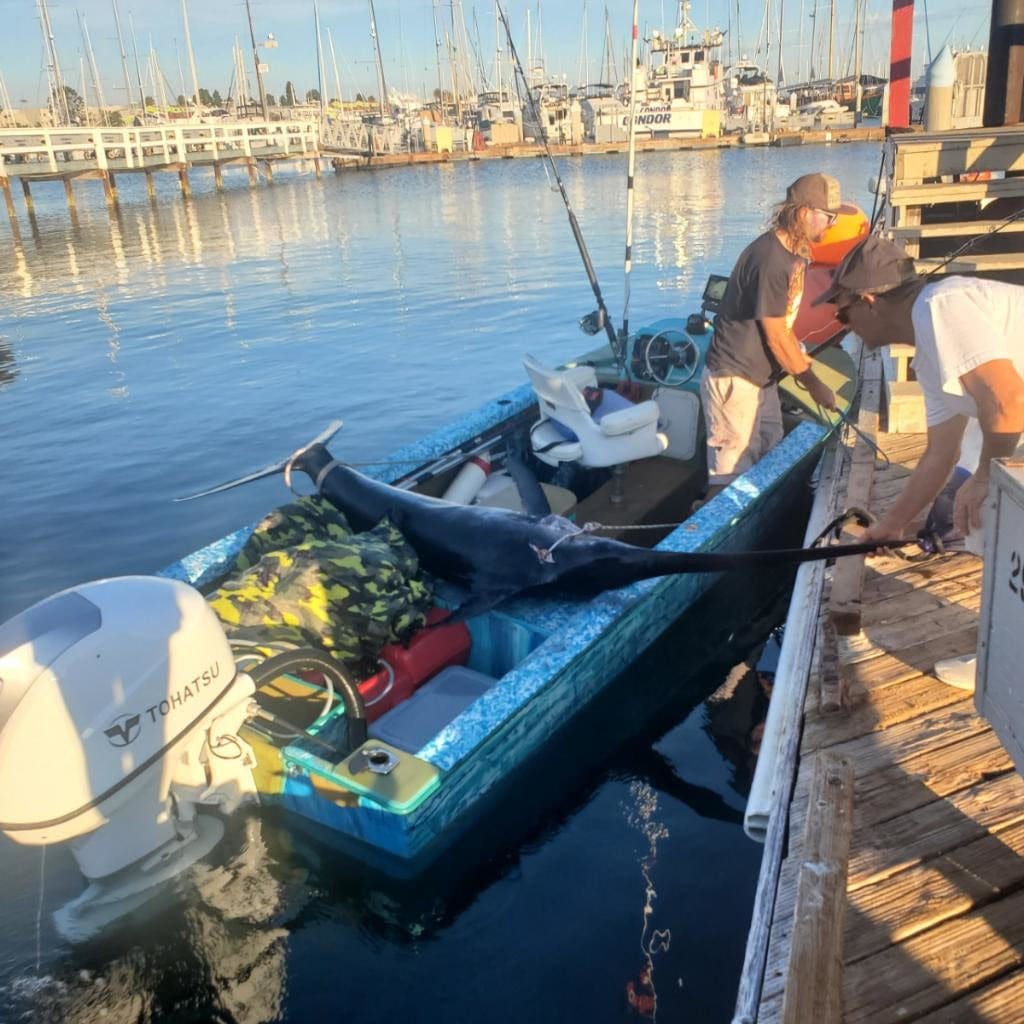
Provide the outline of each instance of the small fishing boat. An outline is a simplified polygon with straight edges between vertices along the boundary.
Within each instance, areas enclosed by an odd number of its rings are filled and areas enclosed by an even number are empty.
[[[728,566],[828,557],[826,551],[770,551],[780,523],[799,526],[814,465],[837,422],[789,378],[780,380],[786,435],[760,461],[691,514],[708,481],[699,380],[728,278],[712,276],[692,315],[614,331],[575,216],[549,151],[547,156],[599,307],[580,326],[607,339],[564,366],[548,367],[523,353],[523,382],[360,474],[325,449],[337,424],[283,462],[213,490],[276,473],[306,472],[324,501],[299,500],[184,557],[158,575],[85,583],[39,603],[0,627],[0,830],[23,844],[69,843],[90,886],[57,915],[62,935],[85,938],[209,852],[224,834],[221,816],[254,799],[317,825],[367,859],[424,867],[517,771],[700,598]],[[809,304],[828,284],[827,269],[811,267],[795,332],[815,354],[818,376],[836,393],[840,415],[854,401],[855,371],[830,307]],[[360,624],[342,648],[330,628],[342,617]],[[304,638],[297,644],[259,633],[273,626]],[[290,606],[273,606],[289,574],[293,582]],[[849,216],[841,229],[855,241],[864,217]],[[309,514],[295,539],[296,505]]]
[[[309,737],[282,734],[256,717],[239,732],[256,753],[260,800],[300,815],[373,850],[405,859],[428,858],[495,785],[540,748],[568,717],[600,692],[712,585],[718,574],[700,573],[645,580],[589,599],[520,594],[462,622],[431,628],[381,653],[381,671],[359,683],[370,721],[368,738],[356,750],[346,749],[346,702],[326,701],[323,683],[283,673],[261,684],[256,699]],[[432,497],[448,493],[464,467],[481,454],[525,449],[558,510],[579,524],[599,522],[608,534],[665,552],[743,551],[763,547],[782,517],[799,517],[806,486],[833,424],[791,380],[781,382],[788,433],[775,449],[690,517],[687,512],[707,481],[698,381],[710,337],[704,310],[688,320],[666,318],[637,331],[628,345],[628,376],[633,402],[622,410],[639,423],[645,403],[652,403],[655,418],[626,436],[636,445],[645,429],[664,450],[614,467],[596,468],[587,438],[569,442],[557,431],[568,405],[545,416],[551,394],[594,385],[613,395],[628,377],[605,345],[556,370],[528,361],[532,381],[499,396],[447,426],[397,451],[369,476]],[[243,529],[189,555],[163,573],[205,590],[222,581],[252,531]],[[855,394],[854,366],[847,353],[837,346],[819,354],[820,373],[846,408]],[[480,500],[497,505],[518,503],[512,482],[493,470]]]

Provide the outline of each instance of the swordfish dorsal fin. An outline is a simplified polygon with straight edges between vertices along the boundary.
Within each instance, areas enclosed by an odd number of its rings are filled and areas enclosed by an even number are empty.
[[[283,460],[238,478],[219,484],[208,489],[185,496],[173,498],[175,502],[192,500],[228,490],[282,472],[304,452],[315,444],[325,444],[342,428],[343,424],[341,420],[335,420],[322,432]]]

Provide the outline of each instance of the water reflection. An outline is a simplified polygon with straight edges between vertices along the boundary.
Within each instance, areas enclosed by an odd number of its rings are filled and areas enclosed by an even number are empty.
[[[15,361],[14,353],[9,344],[0,337],[0,387],[8,385],[14,382],[18,375],[18,370]]]

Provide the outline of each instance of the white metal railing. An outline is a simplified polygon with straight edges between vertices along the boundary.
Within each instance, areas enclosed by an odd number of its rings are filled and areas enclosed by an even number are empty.
[[[321,125],[321,140],[323,148],[339,152],[372,155],[405,153],[409,148],[408,132],[399,124],[374,124],[352,119],[340,119],[330,118],[323,121]]]
[[[0,176],[29,176],[41,174],[58,174],[66,170],[82,170],[82,163],[101,171],[150,168],[168,164],[205,164],[246,157],[299,156],[318,153],[320,149],[320,131],[317,121],[281,121],[277,122],[237,122],[203,123],[185,122],[129,127],[0,129]]]

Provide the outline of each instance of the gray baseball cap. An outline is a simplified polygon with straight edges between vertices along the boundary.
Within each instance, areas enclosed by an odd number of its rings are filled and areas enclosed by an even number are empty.
[[[831,286],[811,303],[812,307],[835,300],[845,294],[873,293],[878,294],[889,291],[918,278],[913,261],[899,246],[876,235],[869,235],[850,251],[833,271]]]

